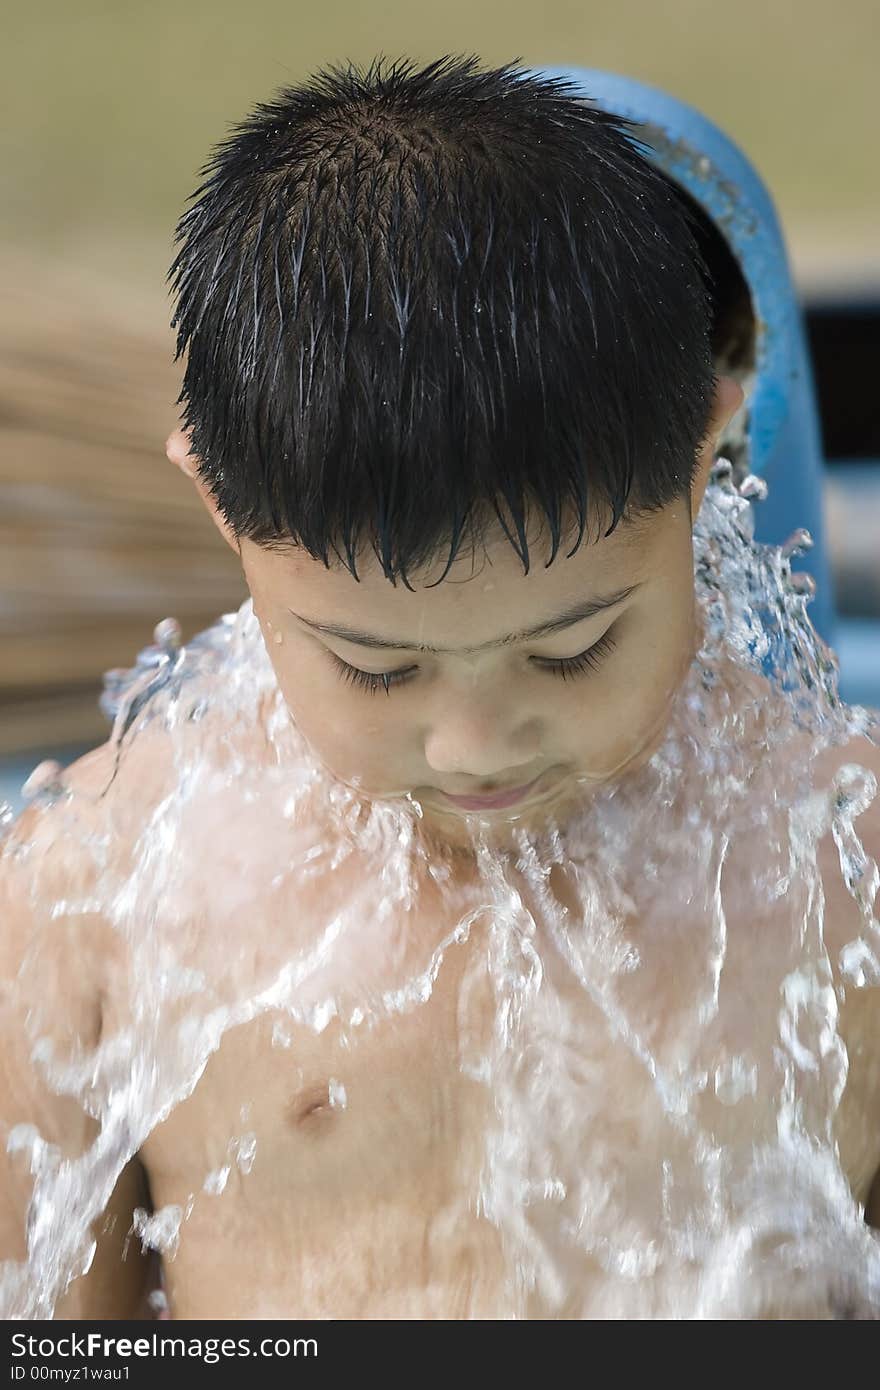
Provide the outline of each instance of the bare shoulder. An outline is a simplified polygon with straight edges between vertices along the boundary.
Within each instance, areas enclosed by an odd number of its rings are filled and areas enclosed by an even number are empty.
[[[122,843],[126,829],[139,824],[172,789],[175,767],[172,741],[161,723],[157,721],[138,729],[135,735],[125,739],[119,747],[107,741],[84,755],[64,770],[63,778],[66,788],[80,799],[83,806],[112,807],[115,837]]]
[[[97,1033],[98,1023],[102,921],[97,908],[98,862],[88,851],[89,803],[87,792],[83,802],[63,797],[51,802],[39,798],[27,806],[14,822],[0,845],[0,976],[4,991],[0,1025],[6,1039],[28,1009],[35,1008],[38,1015],[53,1009],[62,1027],[84,1039]],[[72,771],[68,785],[88,787],[96,774],[99,760],[88,754]]]
[[[109,743],[102,744],[62,770],[63,794],[51,800],[37,797],[15,820],[0,843],[0,977],[7,983],[16,978],[16,992],[23,998],[29,979],[42,999],[54,998],[59,1015],[88,1029],[100,999],[106,963],[112,954],[115,936],[102,905],[102,889],[111,873],[124,869],[140,824],[166,788],[170,773],[170,754],[158,736],[120,756]]]
[[[108,882],[128,872],[136,837],[174,777],[170,745],[157,723],[154,735],[133,740],[120,754],[108,741],[63,769],[61,795],[35,799],[13,823],[0,843],[0,1259],[26,1260],[27,1213],[32,1194],[32,1175],[18,1148],[34,1134],[66,1157],[78,1159],[95,1140],[100,1126],[96,1116],[59,1079],[72,1064],[75,1074],[102,1039],[108,998],[126,952],[106,903]],[[109,1204],[92,1229],[98,1246],[88,1275],[77,1279],[56,1307],[56,1318],[139,1316],[148,1274],[147,1263],[128,1240],[134,1206],[149,1203],[143,1161],[135,1153],[120,1174]],[[19,1137],[7,1155],[7,1143],[13,1134]]]

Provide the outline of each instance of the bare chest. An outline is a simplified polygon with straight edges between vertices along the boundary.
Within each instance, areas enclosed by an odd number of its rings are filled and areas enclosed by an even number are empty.
[[[565,1315],[565,1298],[536,1280],[526,1296],[518,1279],[530,1261],[590,1288],[597,1313],[636,1275],[645,1290],[685,1272],[673,1251],[694,1221],[729,1220],[757,1150],[772,1148],[794,1079],[798,1114],[819,1144],[839,1144],[842,1169],[862,1202],[879,1158],[876,1130],[865,1118],[866,1099],[880,1093],[875,1059],[862,1057],[855,1086],[841,1098],[847,1052],[865,1048],[858,1017],[844,1051],[827,1042],[838,1009],[822,991],[786,1001],[805,969],[802,942],[784,925],[793,908],[780,900],[761,924],[728,910],[723,922],[711,910],[711,893],[648,913],[639,901],[622,899],[589,919],[572,881],[558,873],[550,885],[553,907],[519,883],[519,915],[472,911],[468,936],[456,943],[437,903],[385,922],[358,966],[361,1004],[315,1022],[269,1006],[223,1034],[190,1095],[152,1132],[142,1151],[156,1207],[180,1211],[180,1239],[165,1261],[175,1316],[458,1318]]]

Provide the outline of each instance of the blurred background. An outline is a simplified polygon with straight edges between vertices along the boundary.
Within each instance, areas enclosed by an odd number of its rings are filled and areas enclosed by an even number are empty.
[[[175,615],[187,639],[248,597],[240,571],[188,484],[164,457],[164,440],[178,422],[180,367],[173,364],[172,307],[165,278],[174,254],[172,232],[214,144],[256,103],[330,62],[475,53],[487,64],[594,66],[640,78],[696,106],[736,140],[767,184],[778,208],[806,317],[822,427],[843,694],[852,702],[880,704],[880,393],[880,181],[876,175],[878,25],[873,1],[743,0],[724,6],[699,0],[545,0],[541,7],[515,0],[420,5],[412,0],[339,0],[320,6],[264,0],[228,1],[47,0],[7,14],[0,70],[7,107],[0,138],[0,793],[19,810],[21,782],[43,757],[69,762],[110,734],[98,702],[104,670],[132,665],[160,619]]]

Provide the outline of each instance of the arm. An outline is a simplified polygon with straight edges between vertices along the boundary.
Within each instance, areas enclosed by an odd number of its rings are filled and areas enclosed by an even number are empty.
[[[45,1141],[56,1146],[65,1158],[82,1154],[93,1142],[100,1125],[72,1096],[54,1093],[32,1056],[34,1037],[49,1033],[61,1048],[93,1049],[100,1035],[101,923],[83,916],[49,918],[50,906],[64,896],[62,849],[52,843],[27,856],[0,855],[0,1260],[22,1264],[27,1258],[26,1222],[34,1181],[24,1154],[7,1152],[8,1133],[18,1125],[32,1124]],[[151,1261],[141,1253],[139,1238],[129,1236],[134,1206],[149,1206],[149,1192],[143,1167],[136,1155],[123,1169],[107,1207],[92,1229],[98,1246],[88,1273],[74,1281],[55,1306],[56,1319],[118,1319],[147,1317],[146,1293]],[[37,909],[31,902],[30,884],[37,853],[53,858],[53,889]],[[16,824],[15,839],[25,841],[41,830],[40,813],[30,808]],[[14,1295],[9,1307],[0,1306],[0,1317],[21,1316]]]
[[[148,1183],[140,1160],[136,1155],[123,1170],[101,1220],[93,1230],[98,1245],[92,1265],[87,1274],[75,1280],[57,1303],[54,1312],[55,1320],[153,1320],[147,1301],[152,1283],[153,1266],[148,1254],[142,1253],[140,1239],[130,1234],[134,1207],[149,1207]]]

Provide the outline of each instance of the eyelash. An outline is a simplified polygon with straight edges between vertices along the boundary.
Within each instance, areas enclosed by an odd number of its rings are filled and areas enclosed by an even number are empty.
[[[541,663],[538,668],[563,679],[584,675],[597,671],[604,660],[614,651],[617,642],[607,633],[586,651],[573,658],[553,660],[544,658],[532,658]],[[334,653],[328,652],[342,678],[353,686],[374,694],[382,687],[389,695],[392,687],[408,683],[417,668],[407,668],[400,672],[380,673],[367,673],[346,663]]]

